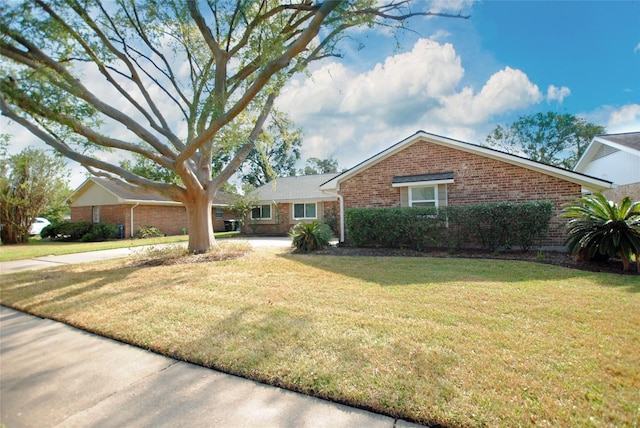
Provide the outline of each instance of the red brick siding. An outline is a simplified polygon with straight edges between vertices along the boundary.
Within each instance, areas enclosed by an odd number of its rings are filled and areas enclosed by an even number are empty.
[[[145,226],[153,226],[158,228],[164,235],[178,235],[183,234],[182,228],[188,228],[188,221],[185,208],[181,206],[168,206],[138,205],[133,210],[133,216],[134,220],[133,229],[133,233]],[[134,205],[100,205],[100,221],[124,225],[124,237],[131,237],[131,209]],[[92,221],[92,207],[71,207],[71,222],[84,221]],[[215,208],[213,208],[212,216],[213,220],[214,231],[225,231],[224,220],[233,218],[232,214],[225,209],[224,219],[217,219],[215,216]]]
[[[291,204],[287,203],[282,203],[275,205],[271,204],[272,212],[272,218],[263,220],[250,220],[251,213],[247,214],[247,218],[244,223],[241,231],[248,234],[278,236],[285,236],[292,225],[290,219]]]
[[[427,142],[417,142],[340,184],[340,191],[345,201],[345,208],[356,207],[400,207],[400,189],[391,187],[393,176],[413,175],[454,171],[454,183],[447,185],[448,205],[483,202],[549,200],[555,205],[555,211],[550,226],[549,237],[541,245],[550,246],[562,246],[565,238],[564,220],[558,217],[564,203],[580,195],[581,187],[576,184],[527,169],[482,156]]]
[[[245,221],[242,230],[243,232],[249,234],[280,236],[286,236],[291,227],[300,221],[291,218],[292,208],[290,203],[281,203],[277,205],[277,210],[272,207],[273,213],[272,219],[268,220],[254,221],[251,220]],[[339,221],[339,209],[337,201],[325,201],[318,203],[318,210],[322,210],[320,220],[324,221],[324,217],[335,208],[336,213]]]
[[[633,183],[631,184],[621,185],[613,189],[608,190],[602,193],[611,201],[618,203],[626,196],[630,197],[633,201],[640,201],[640,183]]]

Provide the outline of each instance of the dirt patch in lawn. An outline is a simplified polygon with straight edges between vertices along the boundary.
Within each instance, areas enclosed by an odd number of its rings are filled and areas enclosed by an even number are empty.
[[[632,262],[629,272],[623,272],[623,265],[621,260],[613,259],[606,261],[576,261],[572,255],[567,253],[550,251],[529,251],[525,252],[519,251],[493,252],[477,249],[460,250],[452,253],[444,250],[434,250],[423,252],[407,249],[381,248],[363,248],[333,246],[314,253],[320,255],[377,257],[385,256],[402,257],[430,257],[463,259],[477,258],[503,260],[516,260],[533,262],[554,265],[587,271],[637,275],[637,269],[636,264]]]

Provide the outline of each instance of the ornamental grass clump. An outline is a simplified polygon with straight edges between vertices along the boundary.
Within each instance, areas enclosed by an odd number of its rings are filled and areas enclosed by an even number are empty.
[[[289,235],[292,239],[292,244],[298,252],[309,252],[325,248],[329,246],[329,242],[332,236],[332,232],[329,226],[323,222],[313,221],[310,223],[299,223],[293,226],[289,231]]]
[[[565,244],[578,259],[590,260],[600,256],[607,258],[618,257],[622,260],[624,272],[629,270],[631,258],[635,257],[638,273],[640,273],[640,201],[634,202],[628,197],[624,197],[618,205],[609,201],[600,193],[581,197],[573,203],[565,206],[562,216],[569,219],[567,225],[570,232]]]

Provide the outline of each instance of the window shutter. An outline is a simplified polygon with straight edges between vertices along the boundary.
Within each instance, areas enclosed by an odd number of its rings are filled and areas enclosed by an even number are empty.
[[[447,201],[448,197],[447,192],[447,185],[445,184],[438,184],[438,206],[440,207],[444,207],[448,205]]]
[[[400,206],[403,207],[407,207],[409,206],[408,195],[408,187],[401,187],[400,190]]]

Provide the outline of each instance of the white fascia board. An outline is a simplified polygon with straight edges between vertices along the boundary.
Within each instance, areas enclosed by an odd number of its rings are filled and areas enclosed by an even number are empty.
[[[595,136],[583,154],[577,162],[573,169],[573,171],[579,172],[585,168],[602,146],[608,146],[635,156],[640,157],[640,152],[630,147],[613,142],[601,136]]]
[[[337,200],[337,195],[331,195],[333,196],[322,197],[300,198],[285,199],[273,200],[274,199],[268,200],[257,200],[256,203],[259,204],[269,204],[292,203],[301,203],[324,202],[328,202]]]
[[[337,189],[340,182],[385,159],[417,141],[424,141],[453,148],[470,153],[484,156],[488,158],[500,161],[532,170],[569,181],[594,190],[602,190],[611,188],[611,183],[607,181],[544,164],[489,148],[475,145],[420,131],[372,157],[343,174],[336,177],[321,186],[322,190]]]
[[[183,206],[183,203],[175,201],[168,201],[146,200],[124,199],[123,198],[122,203],[129,204],[148,205],[171,206]]]
[[[431,186],[439,184],[450,184],[454,183],[454,179],[447,179],[443,180],[420,181],[413,182],[392,183],[392,187],[410,187],[427,186]]]
[[[391,146],[357,165],[343,173],[335,177],[331,180],[321,185],[320,189],[324,191],[333,190],[338,190],[340,182],[345,180],[356,174],[385,159],[406,147],[407,146],[418,140],[421,135],[428,135],[422,131],[420,131],[415,134]]]
[[[593,141],[597,141],[602,144],[605,145],[618,149],[618,150],[627,152],[633,154],[637,156],[640,156],[640,151],[634,149],[628,146],[619,144],[604,138],[604,136],[596,136]]]
[[[583,170],[592,159],[595,154],[600,147],[604,143],[597,141],[595,137],[587,147],[579,159],[574,166],[573,171],[579,172]]]

